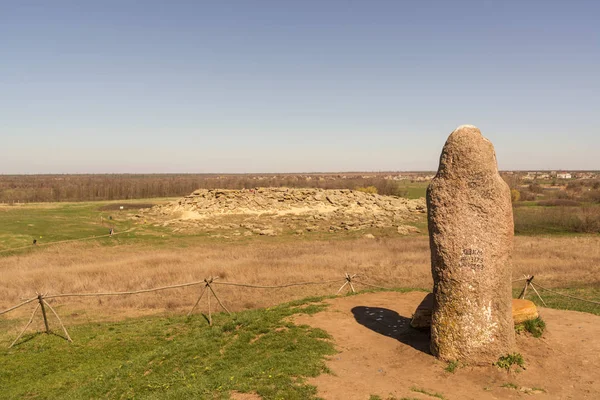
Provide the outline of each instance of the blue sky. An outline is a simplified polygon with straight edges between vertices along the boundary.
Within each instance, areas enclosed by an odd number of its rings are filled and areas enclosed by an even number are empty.
[[[11,1],[0,1],[0,173],[203,172],[263,172],[417,170],[436,170],[440,151],[448,134],[459,124],[476,124],[495,145],[500,169],[600,169],[600,1],[475,0],[471,1],[336,1],[332,0],[276,1]]]

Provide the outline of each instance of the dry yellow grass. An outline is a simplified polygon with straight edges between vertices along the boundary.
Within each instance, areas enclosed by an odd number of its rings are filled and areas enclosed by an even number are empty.
[[[271,243],[257,241],[242,245],[224,243],[216,245],[202,244],[191,248],[151,250],[133,247],[103,247],[86,244],[69,244],[47,248],[26,256],[13,256],[0,259],[0,309],[6,309],[23,299],[33,297],[36,291],[51,294],[66,293],[128,291],[201,280],[209,276],[220,276],[222,281],[269,285],[297,282],[339,279],[340,283],[318,286],[297,287],[282,289],[257,289],[217,286],[216,290],[226,305],[233,310],[267,306],[311,295],[334,294],[342,283],[345,272],[360,274],[365,281],[382,286],[428,288],[432,285],[427,236],[407,238]],[[581,237],[515,237],[514,277],[519,278],[523,274],[534,274],[540,283],[553,287],[600,285],[600,236]],[[95,298],[70,298],[53,300],[68,321],[112,319],[166,311],[183,312],[191,308],[201,288],[197,286],[138,295]],[[0,318],[21,318],[31,311],[28,306]],[[203,300],[201,309],[207,308]]]

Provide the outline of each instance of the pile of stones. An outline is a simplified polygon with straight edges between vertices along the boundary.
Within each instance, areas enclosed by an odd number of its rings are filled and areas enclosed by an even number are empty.
[[[276,235],[282,232],[291,230],[298,234],[315,231],[351,231],[372,228],[395,228],[399,234],[408,234],[418,231],[410,224],[422,219],[417,215],[426,213],[426,204],[424,199],[413,200],[391,196],[385,196],[353,190],[330,190],[314,188],[303,189],[289,188],[257,188],[243,190],[201,189],[176,201],[150,209],[141,211],[136,217],[166,226],[172,226],[178,229],[197,229],[211,231],[221,231],[232,230],[241,235],[255,234],[266,235]]]

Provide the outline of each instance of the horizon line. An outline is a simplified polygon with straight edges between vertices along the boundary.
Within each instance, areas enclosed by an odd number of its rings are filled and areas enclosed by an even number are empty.
[[[340,171],[288,172],[74,172],[58,173],[54,172],[48,173],[6,173],[0,172],[0,176],[56,176],[77,175],[81,176],[86,175],[217,175],[221,176],[232,175],[329,175],[352,174],[380,174],[417,173],[421,174],[428,173],[436,173],[437,170],[364,170],[362,171],[358,170],[356,171]],[[528,169],[524,170],[514,169],[503,169],[498,171],[499,173],[516,172],[565,172],[588,173],[600,173],[600,169],[596,170],[564,169]]]

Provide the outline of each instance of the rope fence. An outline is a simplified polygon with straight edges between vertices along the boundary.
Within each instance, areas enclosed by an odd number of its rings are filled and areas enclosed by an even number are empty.
[[[331,283],[340,282],[340,278],[336,280],[323,281],[313,282],[307,282],[295,283],[280,285],[269,286],[259,285],[245,284],[229,282],[214,282],[215,284],[220,285],[225,285],[232,286],[253,288],[270,289],[284,288],[296,286],[318,285],[323,284],[327,284]]]
[[[211,298],[214,298],[219,306],[228,313],[231,313],[218,296],[213,286],[217,285],[252,288],[259,289],[279,289],[293,287],[315,285],[326,285],[336,283],[343,283],[336,294],[339,294],[348,284],[349,292],[356,293],[353,283],[358,276],[346,273],[344,279],[340,279],[316,281],[299,282],[277,285],[259,285],[234,282],[218,281],[218,277],[210,277],[203,280],[185,283],[132,291],[112,292],[82,293],[66,293],[49,295],[46,293],[36,293],[37,295],[5,310],[0,311],[0,315],[6,314],[37,300],[37,304],[32,313],[27,323],[17,337],[11,344],[9,348],[13,347],[19,340],[33,322],[37,311],[41,309],[46,334],[53,333],[50,328],[46,311],[47,307],[56,318],[65,336],[57,335],[72,343],[72,340],[66,328],[55,309],[48,302],[48,300],[60,298],[83,297],[122,296],[140,294],[187,287],[203,285],[203,289],[192,308],[187,315],[190,316],[199,304],[202,298],[206,295],[208,310],[208,314],[207,318],[210,326],[212,326],[212,309]]]
[[[541,285],[536,282],[535,284],[531,283],[532,287],[534,285],[541,289],[555,294],[564,297],[581,301],[600,306],[600,302],[595,301],[574,296],[561,293],[551,289],[545,287]]]
[[[118,232],[111,231],[109,234],[92,236],[82,238],[61,240],[61,241],[48,242],[42,243],[36,242],[35,245],[29,245],[12,248],[4,249],[0,250],[0,254],[2,253],[15,251],[35,247],[46,246],[65,243],[72,242],[77,242],[95,239],[115,236],[121,234],[127,233],[136,229],[134,227],[124,231]]]
[[[343,283],[336,292],[338,296],[346,287],[349,294],[357,293],[354,285],[358,284],[371,288],[386,290],[394,290],[394,288],[375,285],[365,281],[357,274],[345,273],[344,278],[330,280],[299,282],[277,285],[258,285],[235,282],[219,281],[219,277],[209,277],[204,280],[133,291],[88,293],[67,293],[50,295],[36,292],[36,296],[0,312],[1,316],[37,300],[37,304],[32,313],[26,325],[9,347],[13,347],[23,335],[32,323],[38,310],[41,310],[46,334],[53,333],[49,326],[46,308],[50,310],[57,320],[65,336],[57,335],[72,343],[70,335],[55,309],[46,300],[71,297],[92,297],[133,295],[194,286],[203,285],[199,296],[187,316],[190,317],[202,299],[206,295],[208,311],[207,319],[211,327],[213,323],[211,299],[213,296],[218,305],[227,313],[232,314],[221,300],[213,287],[217,285],[261,289],[279,289],[293,287],[315,285],[327,285],[335,283]],[[550,292],[560,296],[589,303],[600,306],[600,302],[585,299],[561,293],[533,282],[535,276],[524,276],[523,278],[512,280],[512,283],[525,281],[525,285],[518,297],[524,299],[529,287],[533,290],[544,306],[548,307],[536,287],[544,291]]]

